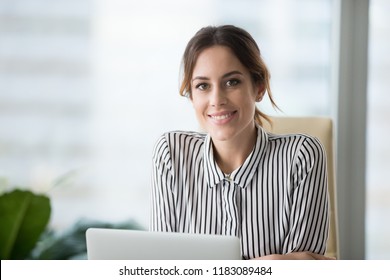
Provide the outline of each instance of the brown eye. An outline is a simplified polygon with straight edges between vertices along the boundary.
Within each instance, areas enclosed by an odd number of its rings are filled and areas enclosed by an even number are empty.
[[[226,83],[227,88],[228,87],[232,87],[237,86],[240,82],[239,80],[235,79],[231,79],[230,81],[229,79]]]
[[[197,84],[195,87],[195,88],[200,90],[203,91],[208,89],[209,87],[209,85],[205,83],[199,83],[201,84]]]

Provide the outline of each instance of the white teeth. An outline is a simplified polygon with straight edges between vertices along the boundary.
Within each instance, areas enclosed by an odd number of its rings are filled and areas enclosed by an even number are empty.
[[[212,118],[216,120],[221,120],[229,118],[232,114],[233,113],[228,113],[230,114],[215,116],[211,115],[211,119]]]

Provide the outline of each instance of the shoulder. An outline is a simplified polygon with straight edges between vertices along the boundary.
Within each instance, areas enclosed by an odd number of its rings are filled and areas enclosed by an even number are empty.
[[[153,153],[155,157],[156,156],[162,153],[169,153],[171,154],[180,152],[187,151],[187,152],[196,147],[202,147],[205,141],[207,134],[198,132],[188,131],[169,131],[171,132],[166,132],[159,137],[155,145]]]
[[[178,147],[192,143],[197,143],[201,144],[204,143],[206,137],[205,133],[194,132],[190,131],[171,131],[165,133],[161,135],[157,142],[158,143],[162,144],[164,143],[165,145]]]
[[[303,154],[313,155],[317,157],[324,157],[325,153],[325,149],[318,138],[310,135],[304,134],[275,134],[267,132],[268,136],[268,140],[271,147],[282,147],[289,150],[291,152],[295,152],[295,154],[300,154],[305,153]]]
[[[309,145],[322,146],[318,138],[310,135],[298,133],[294,134],[275,134],[267,132],[268,137],[268,141],[272,143],[276,143],[287,144],[287,145],[292,144],[298,144]]]

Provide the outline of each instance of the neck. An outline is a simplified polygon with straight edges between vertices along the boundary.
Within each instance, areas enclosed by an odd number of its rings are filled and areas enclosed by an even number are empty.
[[[226,174],[230,174],[231,173],[243,164],[252,151],[257,139],[257,128],[255,127],[253,131],[246,138],[234,139],[227,141],[219,141],[213,142],[214,154],[216,161],[221,170]]]

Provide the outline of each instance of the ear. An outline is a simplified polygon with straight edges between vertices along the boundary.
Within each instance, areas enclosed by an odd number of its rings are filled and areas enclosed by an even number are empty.
[[[256,98],[256,102],[260,102],[263,98],[265,93],[265,85],[262,83],[259,84],[255,86]]]

